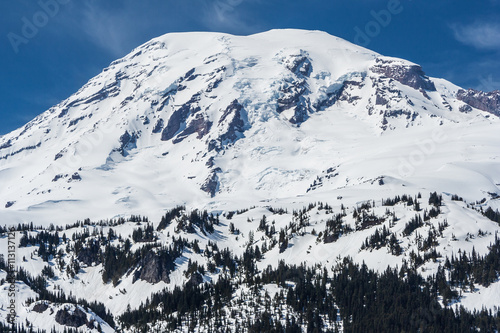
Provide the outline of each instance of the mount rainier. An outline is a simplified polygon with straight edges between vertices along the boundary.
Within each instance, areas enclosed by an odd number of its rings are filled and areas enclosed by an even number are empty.
[[[23,303],[17,308],[20,318],[43,330],[83,327],[107,331],[135,329],[128,321],[134,310],[151,311],[141,307],[152,294],[181,287],[222,282],[224,269],[207,254],[228,248],[241,270],[249,248],[260,247],[254,273],[266,280],[265,268],[278,268],[281,262],[328,270],[349,260],[378,272],[412,263],[423,279],[437,274],[447,258],[470,252],[486,257],[497,239],[500,199],[500,91],[486,92],[463,89],[445,80],[427,76],[421,67],[407,60],[384,56],[323,32],[289,29],[242,36],[206,32],[169,34],[153,39],[113,63],[67,99],[47,110],[23,127],[0,137],[0,218],[5,226],[16,226],[25,238],[17,253],[26,260],[17,264],[34,277],[50,264],[47,292],[63,291],[77,298],[55,301],[29,283],[29,277],[18,285]],[[447,280],[454,297],[436,296],[442,307],[464,306],[466,310],[497,309],[500,287],[496,273],[489,283],[466,289]],[[192,331],[179,310],[167,318],[151,320],[136,330],[156,327],[165,331]],[[108,246],[123,249],[128,238],[127,251],[138,253],[120,274],[110,273]],[[46,259],[32,253],[40,248],[40,233],[67,234]],[[339,321],[334,325],[323,313],[321,330],[355,330],[342,314],[344,310],[338,297]],[[232,291],[233,301],[253,291],[252,283],[240,276]],[[263,310],[252,312],[250,304],[240,308],[227,300],[223,311],[244,311],[256,322]],[[295,286],[292,278],[287,285],[265,284],[259,292],[276,295]],[[101,303],[110,313],[77,302],[81,298]],[[216,322],[199,320],[196,331],[209,331]],[[238,328],[238,316],[227,320],[229,330]],[[194,261],[200,266],[216,265],[210,271],[193,269]],[[370,242],[375,231],[382,239],[377,246]],[[298,317],[291,304],[283,313]],[[286,319],[271,311],[275,323]],[[426,237],[434,238],[428,247],[421,244]],[[414,254],[423,255],[423,262],[414,261]],[[1,296],[0,303],[7,304],[7,296]],[[167,250],[169,260],[159,254]],[[306,331],[306,323],[296,326]]]

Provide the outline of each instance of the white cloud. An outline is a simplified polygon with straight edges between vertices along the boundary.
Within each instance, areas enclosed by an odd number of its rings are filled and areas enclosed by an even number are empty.
[[[145,11],[140,5],[132,0],[122,0],[118,3],[105,3],[98,0],[88,0],[84,1],[71,3],[68,7],[68,11],[66,15],[62,16],[62,26],[73,34],[74,38],[83,39],[92,43],[104,50],[114,57],[124,56],[140,43],[145,42],[144,35],[147,34],[148,29],[155,20],[148,18],[155,13],[154,7],[149,11]]]
[[[494,22],[477,22],[466,26],[462,25],[452,25],[451,27],[454,32],[455,38],[459,41],[467,45],[473,46],[478,49],[500,49],[500,23]]]
[[[205,30],[241,34],[249,34],[261,30],[258,23],[248,10],[248,4],[259,3],[263,0],[200,0],[180,1],[150,0],[146,2],[140,2],[136,0],[121,0],[117,2],[104,2],[100,0],[71,1],[67,8],[66,15],[60,17],[65,32],[71,32],[74,38],[84,39],[104,50],[114,57],[119,57],[123,56],[139,45],[154,37],[167,33],[177,31]]]
[[[227,31],[233,33],[238,33],[247,34],[255,32],[258,29],[255,23],[251,24],[248,19],[250,16],[245,9],[244,2],[260,3],[260,0],[216,0],[214,1],[206,1],[206,5],[204,8],[203,18],[202,19],[204,24],[209,30],[218,31]]]
[[[123,11],[113,12],[104,10],[98,6],[87,4],[83,10],[81,17],[82,17],[82,30],[91,38],[94,43],[107,50],[112,54],[116,56],[122,55],[129,51],[127,47],[127,36],[130,36],[131,23]]]

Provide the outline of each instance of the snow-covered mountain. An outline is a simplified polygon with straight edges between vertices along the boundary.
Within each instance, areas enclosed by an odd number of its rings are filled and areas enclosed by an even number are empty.
[[[192,261],[208,267],[212,260],[203,249],[227,248],[237,256],[243,256],[250,246],[265,246],[266,252],[256,265],[261,272],[269,265],[276,268],[280,259],[291,264],[305,263],[330,268],[347,257],[378,271],[415,260],[411,253],[429,254],[424,263],[414,264],[425,277],[434,274],[443,259],[464,251],[486,255],[500,226],[483,214],[487,208],[500,209],[500,91],[488,93],[462,89],[445,80],[428,77],[419,65],[400,59],[384,56],[320,31],[274,30],[250,36],[235,36],[217,33],[173,33],[152,40],[111,64],[76,93],[16,131],[0,137],[0,220],[7,225],[33,222],[35,226],[62,226],[89,218],[86,225],[66,229],[68,253],[60,256],[49,290],[71,291],[75,297],[102,302],[116,317],[126,312],[128,304],[135,310],[153,293],[195,281],[219,281],[222,270],[198,275],[190,272]],[[89,222],[132,215],[148,216],[154,227],[154,238],[135,238],[128,250],[135,251],[154,239],[162,244],[173,244],[172,234],[188,239],[170,265],[163,267],[155,252],[137,261],[112,284],[103,277],[104,259],[95,259],[75,245],[80,237],[91,248],[86,231],[99,240],[99,232],[113,232],[131,240],[138,221],[94,225]],[[39,320],[37,308],[52,311],[38,327],[49,330],[66,317],[92,325],[98,322],[106,332],[113,329],[91,310],[70,304],[27,302],[20,314],[31,322]],[[42,259],[32,255],[36,241],[19,249],[19,254],[27,258],[26,270],[35,276],[46,266]],[[492,308],[498,303],[471,289],[469,295],[459,301],[469,309]],[[200,222],[187,212],[196,209],[220,216],[219,223],[200,216]],[[382,227],[388,228],[380,244],[369,241],[375,230],[383,234]],[[499,298],[499,281],[488,286],[487,292]],[[23,303],[35,292],[22,283]],[[263,214],[272,224],[275,234],[260,224]],[[243,298],[248,286],[239,288],[234,296]],[[126,246],[119,240],[109,236],[110,245]],[[268,285],[266,291],[274,295],[282,289]],[[397,238],[400,250],[389,242],[391,234]],[[387,199],[405,195],[405,199],[387,203]],[[421,237],[430,237],[433,245],[426,246]],[[416,214],[423,214],[425,223],[414,220]],[[158,223],[165,215],[170,216],[165,226]],[[171,209],[179,204],[185,206],[174,214]],[[56,267],[56,256],[45,258]],[[436,204],[434,192],[443,198]]]
[[[61,218],[100,218],[129,213],[159,212],[178,203],[220,210],[263,200],[288,199],[327,191],[342,192],[384,176],[388,186],[410,185],[459,194],[473,201],[498,191],[500,169],[498,161],[498,117],[474,108],[481,107],[472,93],[461,99],[460,88],[446,81],[427,77],[419,66],[404,60],[386,57],[322,32],[293,30],[275,30],[245,37],[214,33],[191,33],[169,34],[152,40],[112,64],[73,95],[21,128],[0,138],[0,214],[14,222],[28,221],[35,215],[39,221],[57,221]],[[335,170],[327,179],[327,170]]]

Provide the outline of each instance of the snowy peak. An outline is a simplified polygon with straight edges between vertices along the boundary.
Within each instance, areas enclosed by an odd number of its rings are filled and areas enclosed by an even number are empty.
[[[0,191],[0,198],[9,212],[43,210],[85,202],[91,204],[97,200],[88,189],[103,188],[99,196],[103,212],[112,207],[113,214],[125,210],[161,209],[176,203],[195,202],[212,205],[211,197],[218,197],[225,202],[234,199],[238,193],[256,200],[303,196],[323,171],[336,167],[340,175],[329,181],[327,188],[336,190],[361,184],[367,179],[390,177],[401,183],[408,181],[401,174],[384,168],[354,172],[348,168],[354,155],[360,162],[375,138],[392,137],[391,146],[402,141],[407,147],[414,144],[410,140],[400,141],[402,135],[419,136],[444,126],[449,130],[462,131],[461,124],[484,126],[497,122],[497,118],[487,118],[496,111],[495,95],[468,93],[446,81],[427,77],[421,67],[405,60],[383,56],[322,32],[295,30],[274,30],[250,36],[237,36],[215,33],[181,33],[164,35],[140,46],[123,58],[115,61],[73,95],[39,116],[22,128],[0,138],[0,179],[6,184]],[[357,154],[351,154],[348,149],[357,149]],[[440,161],[435,167],[442,166],[448,162]],[[395,147],[395,151],[405,151],[403,147]],[[176,187],[175,194],[167,189]]]

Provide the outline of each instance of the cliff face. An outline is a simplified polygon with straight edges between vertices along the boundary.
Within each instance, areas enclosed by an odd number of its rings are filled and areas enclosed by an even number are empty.
[[[168,283],[170,282],[169,276],[170,272],[174,270],[175,265],[171,258],[169,257],[167,253],[162,252],[158,253],[151,251],[146,254],[146,256],[141,259],[138,270],[134,273],[134,281],[138,279],[148,282],[152,284],[155,284],[161,281]]]
[[[480,110],[482,110],[498,116],[500,116],[500,91],[498,90],[490,92],[484,92],[472,89],[464,90],[462,89],[457,92],[457,98],[470,106]]]
[[[436,91],[436,88],[434,84],[425,74],[421,67],[421,66],[410,64],[402,64],[397,61],[380,58],[376,58],[376,64],[370,69],[375,73],[380,74],[388,78],[391,78],[405,85],[413,88],[419,90],[421,89],[431,91]]]

